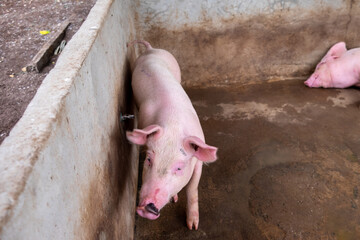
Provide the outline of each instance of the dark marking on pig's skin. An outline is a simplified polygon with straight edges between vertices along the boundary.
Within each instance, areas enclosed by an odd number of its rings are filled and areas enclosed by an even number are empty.
[[[146,70],[142,68],[141,71],[141,72],[145,74],[146,76],[151,77],[151,74],[146,71]]]
[[[187,156],[187,155],[184,149],[180,148],[181,153],[185,156]]]
[[[167,168],[165,167],[163,168],[161,168],[157,170],[157,172],[159,175],[160,176],[165,176],[167,173]]]

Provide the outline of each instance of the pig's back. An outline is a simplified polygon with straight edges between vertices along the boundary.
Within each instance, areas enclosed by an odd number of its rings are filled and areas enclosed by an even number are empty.
[[[178,82],[181,82],[181,72],[178,63],[173,55],[167,51],[162,49],[149,49],[140,56],[135,62],[135,70],[137,66],[138,66],[146,64],[150,61],[164,62],[169,70]]]
[[[155,58],[147,58],[149,59],[144,59],[135,67],[133,75],[133,89],[139,110],[140,118],[142,122],[138,124],[143,127],[153,124],[166,124],[168,122],[176,122],[182,126],[186,125],[192,128],[201,126],[200,125],[198,118],[189,98],[179,82],[173,75],[172,71],[169,69],[164,61],[160,61]]]

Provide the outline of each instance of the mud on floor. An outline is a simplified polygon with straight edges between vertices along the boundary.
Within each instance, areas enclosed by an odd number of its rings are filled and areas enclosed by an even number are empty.
[[[199,190],[200,224],[198,231],[189,231],[185,224],[185,196],[183,192],[179,195],[179,201],[175,204],[169,204],[162,210],[161,217],[154,222],[137,216],[136,222],[135,239],[360,239],[360,198],[359,194],[360,180],[360,89],[309,89],[303,85],[303,81],[290,80],[285,81],[228,88],[186,89],[199,115],[208,143],[219,147],[219,157],[218,161],[204,168]]]

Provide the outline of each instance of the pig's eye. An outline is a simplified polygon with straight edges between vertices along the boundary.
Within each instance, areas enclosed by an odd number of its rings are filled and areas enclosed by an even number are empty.
[[[151,166],[151,158],[149,157],[146,158],[146,164],[147,162],[148,166]]]
[[[183,173],[182,168],[178,167],[176,168],[175,169],[175,174],[179,176],[183,175]]]
[[[173,171],[172,169],[173,174],[177,175],[178,176],[182,176],[184,173],[184,169],[186,164],[183,162],[178,162],[180,163],[176,163],[173,167]]]

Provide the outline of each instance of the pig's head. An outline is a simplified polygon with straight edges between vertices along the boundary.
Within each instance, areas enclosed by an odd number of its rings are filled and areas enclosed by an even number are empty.
[[[314,72],[314,73],[303,83],[309,87],[316,88],[317,88],[321,87],[326,88],[338,87],[339,83],[341,86],[341,83],[334,82],[334,80],[332,77],[331,72],[331,68],[332,68],[331,64],[344,54],[347,51],[346,46],[344,42],[339,42],[331,47],[324,57],[321,59],[320,63],[318,63]]]
[[[142,129],[135,129],[131,132],[127,132],[127,137],[130,142],[139,145],[146,145],[147,148],[142,177],[142,185],[139,198],[139,205],[136,212],[141,216],[150,219],[157,219],[160,214],[160,210],[188,183],[192,176],[196,162],[199,160],[206,162],[212,162],[216,160],[216,154],[217,148],[207,145],[200,138],[193,136],[178,136],[175,131],[165,129],[157,125],[152,125]]]
[[[314,72],[314,73],[303,83],[309,87],[314,88],[320,88],[318,87],[328,88],[333,87],[332,78],[330,71],[330,70],[326,61],[321,61],[317,66]]]

